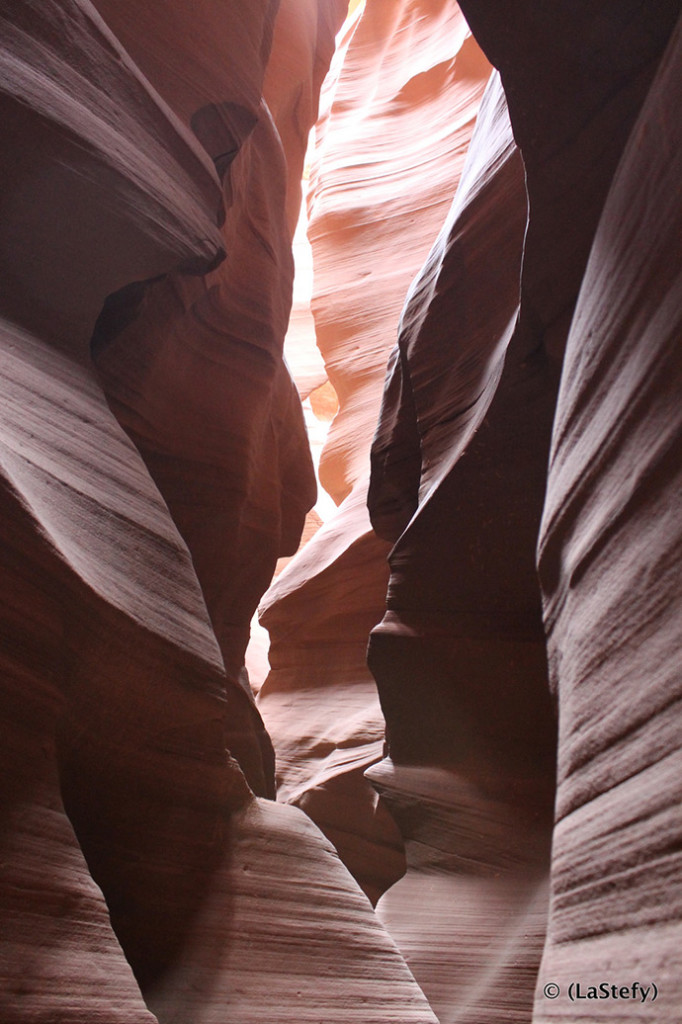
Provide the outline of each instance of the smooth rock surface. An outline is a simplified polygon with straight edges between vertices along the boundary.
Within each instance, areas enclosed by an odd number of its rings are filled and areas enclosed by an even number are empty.
[[[576,299],[598,221],[615,169],[680,11],[680,0],[656,0],[642,5],[638,0],[605,0],[597,10],[591,0],[579,0],[569,5],[533,0],[523,0],[515,5],[515,18],[509,18],[507,5],[497,0],[462,0],[461,7],[478,41],[502,77],[515,137],[523,156],[529,197],[530,215],[524,253],[520,331],[544,345],[549,355],[561,359]]]
[[[271,672],[260,692],[258,702],[277,752],[280,795],[305,807],[336,843],[342,856],[374,900],[403,871],[394,826],[368,784],[362,782],[361,770],[382,755],[384,725],[366,658],[367,634],[382,614],[389,545],[372,532],[366,509],[370,446],[380,404],[386,361],[395,340],[404,294],[437,233],[456,186],[489,68],[469,33],[457,5],[447,0],[372,1],[346,25],[322,99],[308,200],[314,276],[312,306],[318,343],[340,405],[320,462],[320,480],[340,507],[278,578],[263,600],[261,618],[271,633]],[[420,137],[419,148],[405,142]]]
[[[174,267],[207,268],[222,256],[222,240],[213,223],[222,203],[217,178],[206,155],[145,81],[89,3],[65,3],[14,4],[2,11],[2,107],[6,131],[2,153],[2,389],[0,441],[3,557],[3,846],[2,1016],[5,1021],[151,1021],[129,963],[142,976],[164,949],[121,950],[125,927],[115,937],[101,891],[92,879],[112,881],[119,900],[114,913],[143,923],[139,933],[179,939],[184,893],[144,922],[145,900],[154,900],[165,881],[158,850],[176,863],[183,853],[176,834],[169,837],[161,806],[182,805],[181,791],[190,791],[189,808],[175,816],[207,836],[199,855],[209,863],[211,831],[197,826],[249,797],[241,772],[226,760],[223,727],[225,688],[222,664],[188,554],[137,454],[114,420],[85,363],[94,320],[107,294],[137,277],[155,276]],[[97,854],[99,841],[114,832],[117,856]],[[194,757],[198,736],[207,750],[203,767]],[[95,803],[96,814],[84,821],[85,808]],[[171,774],[166,748],[176,749]],[[136,889],[145,871],[144,900]],[[121,679],[129,688],[127,701],[121,699]],[[136,780],[128,793],[126,772]]]
[[[487,56],[500,68],[515,138],[523,157],[530,213],[525,238],[520,220],[500,277],[493,245],[501,223],[481,230],[482,251],[475,246],[477,218],[486,208],[474,187],[470,207],[463,201],[407,299],[398,351],[392,358],[374,455],[370,502],[375,528],[394,541],[386,616],[371,638],[370,661],[378,681],[391,759],[401,765],[441,766],[485,799],[517,807],[517,828],[535,811],[546,823],[552,800],[553,733],[545,654],[545,627],[551,628],[550,658],[560,714],[559,767],[571,782],[590,755],[582,733],[599,733],[614,697],[602,679],[615,639],[609,616],[628,615],[615,562],[605,562],[603,583],[593,574],[589,591],[568,560],[575,527],[556,510],[570,503],[574,516],[585,500],[584,546],[621,492],[629,493],[649,459],[645,443],[638,454],[634,414],[621,403],[638,376],[644,345],[616,381],[589,379],[571,443],[573,492],[561,494],[568,478],[563,466],[549,473],[547,548],[543,548],[544,625],[534,564],[563,350],[590,249],[595,268],[605,253],[610,283],[619,280],[616,246],[594,234],[614,173],[680,8],[678,3],[559,6],[524,2],[511,21],[505,5],[464,0],[462,6]],[[566,783],[560,782],[552,873],[551,936],[541,980],[562,982],[563,998],[552,1003],[537,989],[536,1016],[576,1020],[565,986],[595,962],[586,945],[582,958],[577,943],[606,921],[597,956],[604,969],[615,969],[622,925],[608,893],[629,892],[635,876],[614,867],[611,881],[588,908],[588,885],[601,892],[597,812],[582,824],[561,810]],[[663,284],[680,272],[671,234],[668,251],[648,276],[630,269],[627,290],[615,295],[600,276],[605,302],[581,337],[588,351],[601,330],[610,351],[641,322],[627,307],[649,287],[653,309]],[[384,901],[440,1018],[461,1019],[439,980],[427,937],[410,936],[410,906],[418,905],[409,874]],[[652,635],[648,663],[658,658],[667,616],[668,570],[644,560],[639,514],[629,506],[634,526],[621,557],[634,567]],[[502,1003],[490,960],[469,964],[477,1014],[491,1020],[529,1019],[533,970],[524,971],[521,991]],[[631,269],[635,253],[648,251],[622,205],[620,259]],[[640,718],[633,729],[652,728],[651,757],[666,755],[654,711],[658,680],[640,699],[654,719]],[[624,843],[631,861],[647,861],[658,846],[642,823]],[[660,937],[653,931],[650,960],[667,980],[671,930],[661,923]],[[638,1018],[636,1009],[613,1003],[581,1009],[584,1020]],[[590,363],[577,352],[564,371],[564,390],[578,393]],[[668,859],[655,867],[651,887],[632,891],[632,911],[650,896],[658,902]],[[605,455],[615,434],[632,460],[618,477]],[[661,550],[670,554],[676,531],[662,521],[675,499],[661,499]],[[641,218],[634,190],[651,193],[643,155],[628,198]],[[646,391],[653,420],[667,409],[666,389]],[[603,793],[618,774],[609,749],[601,760]],[[659,798],[639,801],[635,820],[658,814]],[[492,935],[498,920],[484,891],[477,892]],[[553,619],[555,603],[571,604],[560,629]],[[450,329],[456,360],[445,363],[442,349]],[[670,116],[652,108],[651,119],[660,133]],[[673,148],[661,138],[659,162],[667,166]],[[670,455],[668,484],[672,491],[680,463]],[[527,967],[539,953],[537,930],[529,945]],[[620,657],[612,688],[621,689],[625,661]],[[614,815],[627,828],[624,809],[613,794]],[[677,201],[670,186],[664,200],[669,218]],[[673,702],[676,690],[668,678],[661,701]],[[627,937],[622,938],[630,973],[636,969]],[[580,800],[588,800],[596,784],[592,776]],[[645,126],[631,146],[642,153]],[[492,335],[478,330],[481,320],[491,327],[501,318]],[[579,561],[587,576],[594,552]],[[582,857],[586,843],[595,850],[592,860]],[[562,684],[573,721],[563,711]],[[638,592],[627,569],[633,603]],[[653,607],[663,614],[654,628]],[[629,770],[640,772],[636,755]]]
[[[316,275],[313,306],[326,368],[301,355],[296,385],[281,356],[292,300],[292,244],[308,135],[346,0],[199,0],[190,7],[158,0],[9,0],[0,11],[0,567],[1,863],[0,1018],[10,1024],[247,1024],[257,1021],[522,1024],[535,1023],[679,1022],[681,949],[679,726],[682,256],[680,81],[682,46],[679,0],[552,3],[461,0],[501,79],[493,76],[465,159],[489,68],[452,0],[368,0],[340,41],[319,124],[309,206]],[[250,617],[275,566],[296,550],[302,531],[306,546],[279,575],[262,606],[272,636],[272,669],[259,701],[277,746],[283,806],[254,796],[274,792],[273,751],[242,667]],[[340,402],[321,476],[340,508],[324,525],[310,513],[315,487],[299,395],[327,418]],[[641,996],[570,1000],[570,983],[633,986]],[[369,494],[374,533],[366,509],[371,436],[381,402]],[[312,335],[305,297],[292,331]],[[552,702],[559,710],[557,787]],[[640,998],[656,984],[656,1004]]]
[[[559,706],[559,769],[549,939],[538,984],[536,1021],[653,1020],[672,1023],[679,1017],[682,892],[680,888],[680,689],[682,506],[682,417],[680,408],[682,300],[682,207],[680,195],[682,32],[679,25],[617,169],[594,241],[569,338],[555,426],[539,561],[544,596],[553,687]],[[591,985],[658,985],[656,1003],[610,999],[548,1002],[541,990],[550,980],[566,991],[571,981],[581,981],[583,997]]]
[[[225,844],[222,864],[217,872],[211,892],[203,902],[195,920],[197,943],[207,950],[201,957],[188,957],[149,999],[160,1020],[190,1019],[201,1024],[223,1024],[226,1020],[254,1024],[267,1020],[282,1024],[359,1021],[363,1024],[438,1024],[436,1019],[389,936],[377,920],[366,897],[356,887],[331,845],[301,811],[258,799],[233,818],[233,839]]]
[[[366,773],[381,794],[404,836],[408,871],[378,902],[377,913],[400,948],[441,1022],[477,1021],[481,1024],[502,1021],[524,1022],[530,1019],[532,997],[545,935],[548,897],[547,862],[551,832],[549,821],[539,822],[508,802],[492,799],[474,781],[443,769],[424,766],[399,766],[386,759]]]
[[[490,68],[470,34],[457,4],[447,0],[373,0],[347,30],[349,39],[342,41],[325,94],[308,200],[315,275],[313,305],[318,343],[341,405],[320,468],[322,486],[339,502],[367,475],[369,445],[378,414],[387,357],[394,344],[405,293],[426,256],[446,214],[456,186]]]
[[[103,900],[89,872],[104,889],[119,939],[140,980],[159,971],[182,938],[184,923],[210,871],[216,823],[250,797],[238,765],[227,760],[223,722],[225,703],[222,663],[187,552],[133,447],[119,429],[91,375],[18,327],[4,323],[2,429],[4,616],[3,706],[7,729],[3,843],[11,912],[3,928],[5,982],[7,1020],[108,1020],[149,1019],[111,929]],[[168,888],[168,878],[185,874],[192,864],[192,885]],[[39,953],[54,941],[51,961]],[[193,835],[193,854],[188,858],[187,835]]]
[[[371,637],[370,658],[387,718],[388,744],[396,761],[457,766],[479,772],[493,790],[528,781],[530,796],[546,772],[545,792],[552,794],[552,717],[547,695],[540,597],[535,574],[534,551],[543,499],[547,450],[557,378],[547,360],[512,341],[519,300],[518,285],[526,212],[522,165],[512,139],[499,79],[493,79],[484,101],[460,187],[444,229],[411,293],[402,319],[398,350],[392,359],[382,417],[374,444],[370,508],[377,531],[394,543],[386,615]],[[420,699],[415,702],[408,679],[419,679]],[[484,301],[489,287],[495,288],[496,303]],[[529,720],[529,707],[535,707],[536,720]]]
[[[48,0],[40,4],[13,1],[0,11],[0,98],[4,131],[0,168],[3,183],[0,213],[1,306],[5,315],[85,359],[93,324],[107,295],[136,279],[158,276],[176,265],[188,270],[206,269],[221,258],[223,243],[215,222],[222,206],[219,183],[210,159],[191,133],[173,116],[87,0]]]
[[[296,199],[287,182],[300,181],[308,129],[315,115],[322,71],[331,56],[339,3],[316,6],[287,3],[280,10],[275,34],[285,55],[294,35],[299,47],[293,78],[288,56],[278,53],[267,63],[275,16],[273,5],[210,7],[210,18],[199,26],[186,26],[187,12],[175,11],[163,34],[135,40],[120,4],[106,10],[150,77],[208,147],[222,176],[226,212],[222,230],[227,258],[211,275],[194,281],[173,276],[149,284],[141,292],[113,298],[99,322],[92,353],[111,407],[138,447],[190,549],[231,683],[235,708],[229,743],[257,793],[274,795],[273,751],[247,688],[240,685],[251,619],[280,557],[296,551],[307,511],[315,501],[315,482],[298,395],[281,355],[291,306],[293,271],[291,247]],[[169,81],[168,70],[180,64],[194,74]],[[274,118],[260,94],[265,86],[275,101]],[[242,43],[244,48],[233,67],[229,54]],[[250,734],[257,733],[260,750],[252,750]],[[205,43],[198,51],[197,33]]]
[[[494,1022],[529,1020],[544,932],[552,805],[555,725],[548,692],[544,637],[534,555],[543,499],[547,453],[557,376],[545,358],[527,352],[514,334],[527,207],[522,163],[513,139],[499,77],[494,74],[484,97],[460,184],[445,225],[409,295],[388,376],[380,423],[373,445],[370,509],[376,532],[393,541],[386,614],[370,635],[369,658],[386,718],[389,758],[368,773],[388,802],[406,841],[408,873],[380,902],[379,909],[443,1024],[469,1019]]]
[[[362,770],[383,755],[384,724],[375,685],[366,666],[366,640],[386,589],[385,546],[372,535],[362,495],[352,494],[328,523],[320,529],[271,586],[261,603],[260,620],[270,633],[270,672],[257,698],[276,749],[278,798],[304,806],[329,837],[373,900],[405,869],[397,831],[386,815],[377,812],[377,795],[362,778]]]
[[[224,671],[230,646],[213,631],[214,597],[242,585],[244,600],[257,600],[261,562],[241,580],[233,573],[220,580],[225,525],[236,524],[246,559],[251,535],[266,538],[264,560],[295,546],[313,490],[300,403],[280,356],[290,296],[290,237],[285,215],[286,158],[261,91],[276,4],[200,5],[192,14],[166,5],[99,5],[136,50],[147,79],[92,6],[84,0],[36,4],[26,0],[2,9],[2,107],[8,129],[2,154],[3,206],[0,259],[4,274],[0,326],[0,528],[2,539],[2,776],[0,1007],[7,1024],[152,1024],[262,1020],[266,1003],[270,1020],[399,1020],[435,1024],[434,1015],[368,903],[325,840],[299,811],[258,802],[246,782],[268,789],[262,730],[238,671]],[[143,453],[167,489],[164,501],[138,451],[112,414],[99,381],[112,382],[110,401],[134,410],[139,436],[156,439],[156,460]],[[234,455],[250,488],[246,505],[220,477]],[[214,563],[204,593],[196,575],[212,543]],[[197,541],[187,526],[194,500],[206,531]],[[222,147],[229,129],[242,143],[230,166]],[[213,109],[231,83],[236,107]],[[246,383],[255,378],[261,405],[253,412]],[[86,357],[93,332],[99,382]],[[226,249],[232,276],[214,277]],[[243,359],[225,358],[226,332]],[[221,31],[230,12],[245,31]],[[119,362],[112,358],[124,338],[134,339]],[[196,100],[214,112],[194,119]],[[252,102],[258,122],[242,118]],[[205,150],[186,126],[192,121]]]

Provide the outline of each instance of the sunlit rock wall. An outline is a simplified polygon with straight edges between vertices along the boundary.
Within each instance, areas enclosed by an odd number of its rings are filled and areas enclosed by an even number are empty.
[[[404,296],[444,220],[458,182],[479,103],[491,69],[470,35],[457,5],[449,0],[370,0],[345,30],[323,97],[308,199],[314,277],[312,305],[318,344],[340,404],[320,464],[321,481],[340,507],[275,582],[263,601],[261,620],[271,633],[270,672],[258,700],[276,749],[280,798],[302,805],[326,831],[373,899],[405,870],[398,832],[361,772],[383,754],[384,724],[374,682],[365,664],[368,634],[383,612],[389,544],[372,533],[366,507],[370,448],[380,404],[387,358],[395,342]]]
[[[0,12],[1,203],[0,529],[2,533],[2,766],[0,1016],[7,1024],[169,1022],[346,1021],[360,1006],[364,1021],[436,1022],[395,947],[327,841],[301,812],[254,797],[273,788],[269,743],[240,675],[248,618],[279,552],[293,550],[314,490],[299,401],[280,357],[291,294],[291,226],[297,191],[288,187],[287,160],[299,179],[307,118],[313,119],[320,77],[331,52],[339,4],[283,3],[276,23],[277,3],[91,4],[85,0],[6,3]],[[294,79],[284,58],[267,63],[273,38],[301,38]],[[265,74],[280,103],[281,134],[262,98]]]

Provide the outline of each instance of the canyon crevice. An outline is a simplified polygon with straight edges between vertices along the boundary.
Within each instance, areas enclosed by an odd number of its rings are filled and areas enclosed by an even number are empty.
[[[199,0],[190,7],[165,0],[10,0],[0,10],[0,434],[2,809],[0,836],[0,1015],[6,1024],[317,1024],[533,1024],[679,1020],[682,934],[679,651],[682,644],[682,354],[682,29],[680,0],[558,4],[488,0]],[[293,292],[303,203],[312,281]],[[257,608],[270,650],[247,653]],[[330,424],[317,469],[309,442]],[[641,1001],[653,984],[657,1006]]]

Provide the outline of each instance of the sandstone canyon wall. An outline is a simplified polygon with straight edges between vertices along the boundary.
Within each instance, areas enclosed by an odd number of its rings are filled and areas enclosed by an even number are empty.
[[[340,3],[281,3],[266,2],[181,5],[29,0],[4,5],[0,14],[0,98],[4,129],[0,258],[2,265],[2,834],[0,1016],[8,1022],[348,1020],[348,1007],[362,1006],[363,1020],[435,1021],[398,952],[327,841],[301,812],[256,797],[273,791],[271,747],[241,672],[249,618],[279,554],[294,549],[315,490],[300,405],[280,355],[291,295],[291,229],[307,128],[343,9]],[[299,40],[295,72],[271,44],[278,38]],[[269,90],[276,95],[272,114],[262,96]]]
[[[0,826],[0,1017],[9,1024],[172,1023],[474,1024],[679,1021],[682,932],[679,718],[682,249],[680,0],[553,3],[461,0],[476,41],[453,0],[366,0],[336,45],[346,0],[201,0],[189,6],[162,0],[11,0],[0,8],[0,436],[2,811]],[[301,394],[328,379],[340,401],[319,475],[339,507],[281,573],[264,598],[261,616],[271,632],[271,671],[255,701],[243,666],[250,620],[280,556],[294,554],[316,489],[298,392],[281,354],[292,300],[292,248],[308,137],[329,62],[308,199],[315,275],[312,311],[325,368],[308,374]],[[570,984],[632,986],[657,986],[656,1004],[637,996],[571,1000]]]
[[[366,507],[370,446],[379,409],[387,359],[395,338],[404,296],[443,221],[456,187],[490,67],[469,33],[458,6],[450,0],[374,0],[357,11],[341,42],[323,97],[323,114],[317,126],[308,202],[314,277],[312,303],[317,341],[340,405],[320,462],[320,480],[340,507],[271,586],[262,605],[261,620],[270,632],[270,673],[260,692],[259,704],[277,751],[279,797],[304,807],[328,834],[374,901],[404,870],[402,844],[395,827],[362,772],[382,755],[384,727],[375,685],[366,665],[367,637],[384,609],[389,544],[371,530]]]
[[[373,448],[372,517],[377,530],[394,541],[386,615],[372,633],[369,655],[386,715],[389,758],[370,772],[401,827],[407,845],[408,873],[380,902],[379,913],[397,939],[442,1021],[455,1021],[463,1011],[482,1021],[529,1020],[544,931],[553,785],[555,725],[548,690],[540,598],[534,567],[534,552],[541,511],[556,375],[544,359],[532,356],[514,333],[527,208],[522,161],[513,140],[500,80],[495,76],[486,92],[460,185],[447,221],[404,310],[398,350],[392,360],[380,427]],[[469,955],[471,943],[486,956]]]
[[[649,1011],[658,1021],[675,1021],[682,1003],[681,967],[680,754],[680,694],[682,513],[680,396],[682,380],[682,205],[680,201],[682,26],[678,25],[617,169],[599,222],[570,331],[555,424],[540,547],[540,562],[553,689],[557,696],[560,723],[557,797],[549,936],[537,992],[550,980],[565,989],[578,974],[589,984],[607,978],[623,985],[656,983],[661,995]],[[593,1012],[552,1006],[538,997],[537,1020],[593,1020]],[[611,1004],[609,1020],[635,1019],[635,1014]]]
[[[533,956],[519,975],[519,948],[540,957],[544,915],[541,894],[552,792],[554,730],[547,695],[551,686],[559,711],[557,818],[551,859],[549,933],[535,1000],[535,1020],[675,1019],[680,999],[676,966],[679,808],[669,773],[677,753],[668,738],[677,698],[675,645],[679,627],[679,424],[669,405],[669,387],[679,395],[679,189],[673,187],[679,90],[674,42],[651,86],[680,4],[620,5],[518,5],[513,23],[501,4],[465,2],[462,6],[487,56],[499,67],[526,179],[529,224],[514,228],[514,189],[475,236],[495,198],[493,151],[476,184],[464,175],[451,220],[408,298],[374,447],[370,503],[375,529],[393,541],[386,616],[372,634],[369,654],[387,722],[389,759],[370,771],[406,837],[409,864],[438,882],[436,927],[415,869],[385,895],[378,907],[442,1020],[460,1020],[464,999],[474,1020],[528,1019],[534,984]],[[658,979],[661,994],[657,1008],[584,998],[591,985],[646,986]],[[535,575],[535,549],[542,515],[542,594]],[[489,947],[486,960],[466,956],[474,935]],[[570,1000],[570,982],[583,984],[578,1006]],[[493,884],[479,881],[487,861]],[[477,161],[476,137],[470,154],[472,173]],[[468,843],[474,820],[480,836]],[[440,952],[446,938],[453,960]],[[447,915],[459,891],[458,912]]]

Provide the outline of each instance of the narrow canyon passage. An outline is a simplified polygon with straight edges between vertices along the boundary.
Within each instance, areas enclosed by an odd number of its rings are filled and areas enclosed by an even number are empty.
[[[0,830],[0,1016],[5,1024],[340,1024],[679,1023],[682,900],[679,737],[681,597],[682,32],[680,0],[557,3],[454,0],[167,0],[9,0],[0,10],[0,395],[2,826]]]

